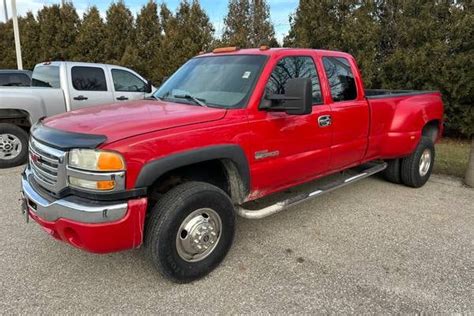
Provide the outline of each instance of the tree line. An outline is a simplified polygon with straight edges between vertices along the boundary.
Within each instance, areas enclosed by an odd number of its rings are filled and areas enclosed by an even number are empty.
[[[283,46],[341,50],[353,54],[358,61],[367,88],[441,90],[445,102],[447,131],[451,134],[469,136],[474,134],[474,53],[474,3],[470,0],[300,0],[296,13],[289,12],[290,31],[283,41]],[[165,3],[158,4],[153,1],[146,3],[135,17],[122,1],[111,3],[103,20],[97,7],[92,6],[80,18],[73,4],[45,6],[34,14],[30,12],[19,19],[24,66],[30,69],[38,62],[57,59],[120,64],[132,68],[158,84],[188,59],[203,51],[207,51],[219,46],[257,47],[264,44],[274,47],[279,46],[271,20],[269,6],[266,0],[228,0],[228,10],[221,35],[216,37],[216,31],[198,0],[182,0],[173,13]],[[11,20],[0,24],[0,68],[15,68],[16,64]]]

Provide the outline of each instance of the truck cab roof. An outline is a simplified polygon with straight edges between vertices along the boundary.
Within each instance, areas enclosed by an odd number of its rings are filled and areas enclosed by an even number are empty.
[[[130,70],[130,69],[118,65],[101,63],[80,62],[74,61],[47,61],[36,64],[35,67],[42,66],[56,66],[67,65],[71,67],[74,66],[87,66],[108,67],[112,67],[118,69],[123,69]]]
[[[268,48],[263,46],[259,48],[241,49],[237,47],[225,47],[217,49],[211,52],[205,53],[196,57],[204,57],[226,55],[255,55],[276,56],[285,55],[285,53],[298,54],[313,54],[331,56],[349,57],[352,58],[350,54],[338,51],[317,49],[299,48],[290,48],[286,47],[276,48]]]

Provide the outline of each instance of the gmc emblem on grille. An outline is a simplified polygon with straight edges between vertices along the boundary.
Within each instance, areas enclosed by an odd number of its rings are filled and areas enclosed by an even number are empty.
[[[41,161],[41,157],[38,155],[34,153],[31,153],[31,160],[36,163],[40,163]]]

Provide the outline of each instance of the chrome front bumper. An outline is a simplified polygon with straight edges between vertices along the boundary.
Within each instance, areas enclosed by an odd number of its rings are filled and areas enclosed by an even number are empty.
[[[117,221],[125,216],[127,212],[127,203],[120,203],[112,204],[109,202],[104,202],[94,201],[74,196],[69,196],[62,199],[54,200],[48,197],[43,196],[35,190],[28,180],[32,171],[26,169],[22,176],[22,188],[24,196],[26,200],[28,210],[32,212],[44,220],[53,222],[60,218],[68,219],[74,221],[84,223],[101,223]]]

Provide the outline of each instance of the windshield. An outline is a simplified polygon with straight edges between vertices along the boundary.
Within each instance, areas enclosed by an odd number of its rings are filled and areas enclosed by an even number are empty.
[[[257,78],[266,60],[266,56],[260,55],[233,55],[229,56],[223,56],[203,57],[191,59],[173,74],[157,91],[154,95],[158,99],[171,100],[178,103],[192,103],[192,98],[202,101],[205,105],[209,106],[229,108],[236,108],[245,105],[251,93]]]
[[[34,69],[32,76],[32,86],[41,87],[61,88],[60,87],[59,70],[59,66],[51,66],[38,65]]]

